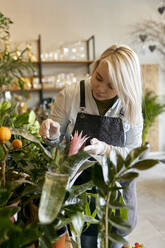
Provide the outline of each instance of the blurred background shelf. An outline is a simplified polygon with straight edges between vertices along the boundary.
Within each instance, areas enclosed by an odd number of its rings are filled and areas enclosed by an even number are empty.
[[[42,64],[91,64],[95,61],[93,60],[72,60],[74,61],[70,60],[64,60],[62,61],[58,60],[60,61],[55,60],[53,61],[42,61]],[[32,63],[37,64],[40,62],[38,61]]]
[[[52,87],[48,88],[50,87],[47,88],[43,87],[43,90],[48,91],[53,91],[51,90],[55,91],[59,91],[63,89],[65,87]],[[41,89],[37,89],[31,88],[33,89],[25,89],[24,88],[25,92],[27,91],[32,92],[34,91],[35,92],[42,90]],[[19,89],[10,89],[11,92],[21,92],[21,90]]]

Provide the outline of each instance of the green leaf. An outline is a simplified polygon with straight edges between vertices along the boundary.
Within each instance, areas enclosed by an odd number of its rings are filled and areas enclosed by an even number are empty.
[[[37,192],[39,189],[37,185],[31,185],[27,184],[23,191],[20,193],[20,197],[27,196],[31,195]]]
[[[145,170],[149,169],[158,164],[159,162],[159,160],[147,159],[148,160],[144,160],[136,162],[132,167],[132,169]]]
[[[98,163],[99,164],[101,165],[103,177],[106,184],[108,184],[110,179],[109,176],[109,172],[110,164],[108,163],[112,163],[109,159],[109,158],[110,157],[106,156],[92,155],[92,156]]]
[[[29,119],[28,120],[29,124],[32,124],[30,125],[34,124],[36,117],[36,113],[35,115],[34,111],[30,111],[29,115]]]
[[[114,165],[114,163],[109,159],[111,158],[107,157],[108,169],[108,174],[110,185],[111,183],[114,179],[115,175],[117,174],[116,165]]]
[[[39,239],[39,248],[52,248],[52,244],[51,243],[45,236],[41,236]]]
[[[127,246],[129,245],[128,241],[126,240],[122,237],[117,234],[113,233],[112,233],[108,236],[109,240],[111,240],[113,242],[117,243],[121,243]]]
[[[69,198],[66,200],[69,202],[73,200],[74,199],[88,190],[93,189],[91,188],[95,185],[91,182],[86,183],[81,185],[73,185],[69,191]]]
[[[121,203],[118,201],[114,201],[109,203],[109,207],[112,208],[118,209],[127,208],[127,206],[125,204]]]
[[[9,207],[1,208],[0,209],[0,216],[2,217],[6,217],[10,218],[12,216],[16,213],[20,211],[20,207],[12,206],[7,206]]]
[[[61,210],[62,211],[64,210],[66,214],[66,216],[73,216],[76,212],[80,212],[84,211],[84,205],[85,205],[84,201],[80,200],[82,201],[77,201],[74,203],[72,203],[66,206],[63,206]]]
[[[61,167],[63,168],[62,171],[64,170],[65,171],[70,174],[68,185],[68,188],[70,188],[74,183],[77,178],[85,168],[87,168],[93,165],[93,162],[88,163],[85,165],[83,164],[88,161],[89,157],[90,157],[88,153],[83,151],[81,151],[77,153],[77,154],[67,158],[65,160],[62,164]]]
[[[125,221],[120,217],[116,216],[110,216],[109,221],[112,225],[113,226],[121,230],[124,230],[130,232],[131,230],[131,226]]]
[[[11,107],[11,103],[8,101],[3,101],[1,102],[0,103],[0,114],[2,114],[6,113],[7,110]]]
[[[125,163],[125,162],[123,158],[119,152],[117,152],[117,172],[120,172],[123,167],[124,167]]]
[[[13,193],[5,188],[0,188],[0,205],[1,207],[6,205],[8,201],[12,194]]]
[[[33,226],[35,225],[31,224],[25,227],[22,227],[22,230],[18,232],[17,230],[11,230],[8,234],[9,238],[10,239],[3,243],[2,248],[11,247],[17,248],[21,248],[25,246],[29,245],[33,242],[37,240],[41,234],[42,233],[38,230],[38,226]]]
[[[131,181],[139,176],[139,173],[135,172],[130,172],[126,173],[120,177],[120,179],[127,180],[127,181]]]
[[[12,133],[12,134],[21,136],[26,139],[39,145],[44,152],[48,157],[52,159],[52,156],[50,152],[44,148],[44,147],[36,137],[32,135],[27,133],[23,130],[19,129],[11,128],[10,129]]]
[[[103,175],[102,169],[100,165],[100,164],[97,163],[93,166],[92,171],[92,179],[95,185],[97,186],[99,194],[104,197],[106,194],[108,189],[108,185],[105,183]]]
[[[84,216],[84,221],[91,224],[98,224],[99,222],[100,221],[91,216]],[[96,211],[94,211],[94,216],[96,213]]]
[[[148,149],[147,145],[146,145],[139,147],[132,150],[127,156],[125,160],[125,167],[127,168],[137,159]]]
[[[120,211],[120,217],[124,220],[128,220],[128,206],[125,208],[121,208]],[[122,197],[122,193],[120,196],[120,200],[119,201],[122,205],[126,206],[124,200],[123,195]]]
[[[44,232],[44,235],[49,242],[51,243],[51,242],[56,240],[58,238],[57,233],[56,222],[52,222],[51,224],[45,225],[40,225],[41,230]]]
[[[89,216],[91,215],[90,204],[91,200],[90,199],[88,200],[87,198],[85,206],[85,213],[88,217]]]
[[[80,236],[82,232],[83,228],[85,222],[84,217],[82,213],[83,212],[77,212],[76,214],[71,217],[72,229],[72,230],[74,233],[76,237],[77,235]]]
[[[14,231],[20,232],[21,230],[21,229],[18,225],[14,225],[11,221],[9,217],[3,216],[1,216],[0,229],[1,236],[1,240],[6,237],[6,233],[10,231],[16,232]]]
[[[23,126],[24,125],[29,123],[29,113],[27,112],[22,114],[21,114],[17,116],[15,121],[14,122],[14,126],[17,128],[19,128]]]
[[[35,186],[33,187],[36,191],[36,187],[37,188],[35,184],[30,181],[25,179],[26,178],[21,178],[17,180],[13,180],[11,181],[9,187],[11,191],[12,189],[12,191],[16,190],[16,188],[23,184],[29,184]]]
[[[11,103],[7,101],[4,101],[0,102],[0,126],[5,125],[6,125],[5,122],[5,121],[8,116],[8,112],[10,111]]]

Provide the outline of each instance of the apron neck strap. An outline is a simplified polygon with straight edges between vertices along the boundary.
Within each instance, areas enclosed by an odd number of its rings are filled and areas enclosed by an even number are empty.
[[[85,82],[86,81],[82,80],[80,82],[80,107],[81,111],[84,111],[86,106],[85,105]]]

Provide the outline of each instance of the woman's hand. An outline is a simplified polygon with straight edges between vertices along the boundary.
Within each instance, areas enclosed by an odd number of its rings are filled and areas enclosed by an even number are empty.
[[[45,139],[49,139],[53,140],[59,138],[60,134],[60,125],[59,123],[54,121],[50,119],[47,119],[43,121],[40,127],[40,131],[39,129],[40,135],[43,136],[41,137]]]
[[[86,146],[84,149],[84,151],[85,151],[92,154],[96,155],[100,155],[109,154],[111,148],[112,147],[104,142],[97,140],[99,139],[94,138],[90,141],[91,145]]]

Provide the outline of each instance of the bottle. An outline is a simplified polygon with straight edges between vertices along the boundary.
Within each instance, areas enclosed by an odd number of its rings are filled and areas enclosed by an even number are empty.
[[[45,180],[42,191],[39,209],[39,219],[42,224],[48,224],[52,222],[57,216],[61,208],[65,195],[66,191],[66,187],[68,180],[69,175],[67,174],[62,174],[51,172],[47,172],[45,176]]]

